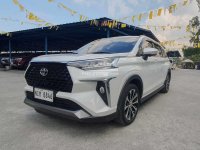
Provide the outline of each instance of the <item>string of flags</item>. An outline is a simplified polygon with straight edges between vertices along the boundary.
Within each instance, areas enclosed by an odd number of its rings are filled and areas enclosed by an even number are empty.
[[[166,14],[168,12],[170,14],[175,13],[175,12],[178,8],[183,7],[191,3],[192,0],[183,0],[182,2],[176,3],[173,4],[165,8],[160,8],[148,11],[149,12],[140,13],[136,15],[123,17],[123,18],[118,19],[118,21],[123,21],[129,19],[131,19],[132,23],[136,23],[134,22],[137,21],[139,22],[143,20],[141,19],[147,19],[151,20],[156,17],[159,17]]]
[[[47,26],[51,28],[55,28],[53,27],[58,28],[56,26],[51,23],[48,22],[43,19],[42,19],[36,15],[32,12],[27,9],[17,0],[12,0],[15,5],[19,7],[20,11],[27,13],[26,14],[26,18],[31,21],[33,21],[42,25]]]
[[[66,11],[70,13],[70,15],[74,16],[77,15],[78,16],[80,21],[87,21],[89,18],[90,20],[90,18],[82,14],[81,14],[74,10],[70,8],[61,2],[57,2],[56,0],[48,0],[49,3],[57,3],[57,7],[58,7],[65,10]]]
[[[185,44],[179,43],[176,42],[179,40],[183,40],[184,39],[191,38],[191,36],[190,35],[187,35],[174,39],[167,41],[159,42],[162,44],[160,45],[167,46],[173,47],[172,46],[174,47],[175,46],[185,46]]]
[[[165,31],[166,30],[181,29],[183,28],[183,26],[177,25],[178,26],[173,26],[169,24],[167,25],[139,25],[137,26],[142,27],[147,29],[151,29],[157,31],[157,30],[161,30]]]
[[[109,20],[101,22],[95,19],[92,19],[85,15],[81,14],[74,10],[70,8],[64,4],[60,2],[58,2],[55,0],[48,0],[49,3],[57,3],[57,7],[61,8],[70,13],[70,15],[74,16],[78,16],[79,20],[79,21],[84,22],[88,21],[90,18],[90,25],[100,26],[102,27],[117,28],[126,28],[127,26],[127,24],[121,23],[115,20]]]
[[[125,19],[131,18],[131,19],[134,24],[134,22],[137,18],[139,22],[140,21],[146,17],[151,20],[152,19],[155,17],[163,15],[165,15],[167,11],[171,14],[175,12],[177,8],[185,6],[191,3],[192,0],[184,0],[181,2],[173,4],[166,8],[161,8],[153,10],[149,10],[151,11],[145,13],[141,13],[137,15],[126,17],[120,19],[112,20],[114,21],[109,21],[109,20],[102,23],[100,23],[96,20],[95,19],[93,20],[91,19],[90,24],[93,25],[106,27],[113,28],[126,28],[127,26],[127,24],[121,24],[120,21],[127,20]],[[62,3],[58,3],[57,6],[66,10],[73,16],[76,15],[78,15],[80,19],[80,21],[86,21],[91,18],[86,16],[81,14],[74,10],[68,7]],[[162,31],[169,29],[180,29],[183,27],[179,26],[152,26],[146,25],[144,26],[148,29],[153,28],[156,30],[157,30],[157,28],[164,30]],[[50,2],[56,2],[56,0],[47,0]],[[187,31],[188,31],[187,27],[186,30]]]
[[[140,13],[136,15],[122,18],[120,19],[115,20],[99,21],[95,19],[91,19],[89,22],[91,26],[93,25],[98,26],[112,28],[125,28],[129,26],[129,25],[119,22],[130,18],[133,23],[137,20],[138,21],[142,21],[142,19],[146,18],[150,20],[155,18],[166,14],[167,12],[171,14],[175,12],[179,7],[183,7],[189,4],[193,0],[182,0],[184,1],[174,4],[170,5],[169,7],[163,8],[159,8],[154,10],[150,10],[149,12],[144,13]],[[6,18],[0,18],[1,20],[19,22],[22,24],[20,25],[26,24],[30,24],[35,25],[40,27],[43,26],[49,26],[50,29],[54,28],[58,29],[58,27],[42,19],[24,7],[19,1],[20,0],[12,0],[15,5],[19,7],[20,11],[24,12],[26,13],[26,17],[28,20],[36,22],[36,23],[21,21],[16,19]],[[78,16],[80,21],[88,21],[90,18],[82,14],[81,14],[62,3],[55,0],[48,0],[48,2],[53,3],[53,2],[57,4],[57,8],[58,7],[68,12],[69,12],[70,15],[74,16]],[[164,31],[164,30],[173,29],[179,29],[186,28],[186,32],[190,32],[192,30],[190,26],[183,27],[183,26],[162,25],[158,26],[154,25],[139,25],[140,27],[144,27],[148,29],[156,29],[154,30],[160,29]],[[175,42],[175,39],[174,41],[170,40],[172,41],[169,41],[161,42],[166,45]],[[8,36],[12,36],[10,35],[12,34],[4,32],[0,32],[0,34],[4,34]]]
[[[105,27],[114,28],[126,28],[127,26],[126,24],[122,24],[118,22],[131,18],[131,19],[134,24],[134,22],[137,18],[139,22],[140,21],[146,17],[149,19],[152,19],[157,16],[160,16],[167,13],[165,12],[167,11],[170,13],[174,13],[176,9],[180,7],[185,6],[191,2],[193,0],[183,0],[182,2],[173,4],[166,8],[161,8],[153,10],[151,10],[148,12],[144,13],[140,13],[137,15],[126,17],[112,21],[107,21],[102,23],[98,23],[98,21],[94,19],[95,20],[93,20],[86,16],[77,12],[77,11],[72,9],[61,2],[57,2],[56,0],[48,0],[49,3],[57,3],[57,7],[61,8],[68,12],[73,16],[78,16],[80,21],[87,21],[88,19],[92,20],[90,22],[91,25],[100,25]],[[50,23],[49,23],[35,15],[31,12],[24,8],[25,7],[21,5],[18,0],[13,0],[14,3],[19,7],[21,11],[26,11],[26,15],[29,20],[44,24],[46,25],[44,26],[52,26],[51,28],[55,27]],[[179,26],[153,26],[145,25],[145,26],[147,29],[152,28],[156,30],[158,29],[156,28],[162,29],[163,31],[167,29],[181,29],[181,27]],[[188,31],[188,29],[185,30]]]
[[[0,20],[4,21],[8,21],[20,23],[20,25],[24,25],[25,24],[37,26],[40,27],[44,25],[42,24],[35,23],[24,21],[22,21],[17,19],[7,18],[4,17],[0,18]]]

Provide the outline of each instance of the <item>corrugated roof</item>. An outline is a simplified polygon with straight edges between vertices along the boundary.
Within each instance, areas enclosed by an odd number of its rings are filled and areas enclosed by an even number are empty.
[[[128,35],[137,36],[141,35],[145,35],[159,42],[159,41],[151,31],[134,26],[126,24],[127,28],[111,28],[99,26],[91,25],[89,20],[84,22],[79,22],[57,25],[58,29],[55,28],[49,29],[49,27],[38,28],[26,30],[11,32],[12,37],[8,37],[4,35],[0,35],[0,51],[8,51],[8,41],[11,40],[11,46],[13,51],[35,51],[40,50],[40,51],[45,49],[44,42],[46,36],[48,39],[48,50],[73,50],[77,49],[85,44],[94,40],[107,37],[108,32],[107,31],[109,30],[110,37]],[[108,20],[112,21],[112,19],[106,18],[102,18],[98,19],[95,19],[99,22],[107,21]]]

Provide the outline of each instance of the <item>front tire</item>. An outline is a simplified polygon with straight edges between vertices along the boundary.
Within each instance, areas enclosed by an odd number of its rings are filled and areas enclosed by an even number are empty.
[[[126,126],[132,123],[135,119],[136,118],[139,106],[140,94],[138,89],[136,85],[132,84],[128,84],[123,90],[123,92],[121,96],[120,97],[118,105],[118,116],[116,120],[119,123],[124,126]]]

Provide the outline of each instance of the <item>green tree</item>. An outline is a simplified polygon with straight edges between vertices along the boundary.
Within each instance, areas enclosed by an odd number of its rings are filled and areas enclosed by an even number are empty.
[[[192,42],[194,46],[197,45],[198,45],[200,38],[199,40],[200,30],[200,24],[199,17],[197,16],[195,17],[193,17],[189,22],[188,28],[190,28],[190,32],[192,36],[190,40],[191,44]]]
[[[200,10],[200,0],[196,0],[199,8],[199,12]]]

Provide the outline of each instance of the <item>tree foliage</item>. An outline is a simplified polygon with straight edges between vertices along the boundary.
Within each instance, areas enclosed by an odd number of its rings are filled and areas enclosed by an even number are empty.
[[[196,62],[200,62],[200,48],[185,48],[183,49],[184,57],[185,57],[192,60],[192,61]]]
[[[190,40],[191,43],[195,44],[199,42],[200,28],[200,24],[199,17],[197,16],[195,17],[194,17],[189,21],[189,25],[188,25],[190,29],[193,29],[191,30],[190,31],[192,36]]]
[[[199,8],[199,12],[200,10],[200,0],[196,0]]]

